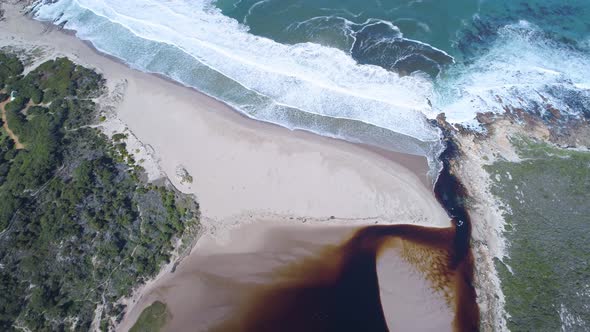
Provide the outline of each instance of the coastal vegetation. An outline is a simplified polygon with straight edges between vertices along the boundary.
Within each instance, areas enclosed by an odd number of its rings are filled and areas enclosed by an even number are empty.
[[[39,331],[87,331],[93,323],[102,330],[107,330],[120,318],[124,308],[117,300],[129,295],[134,287],[157,273],[161,265],[169,261],[174,242],[198,227],[198,208],[193,198],[176,192],[166,181],[156,184],[144,181],[141,167],[125,149],[125,135],[116,135],[113,141],[93,125],[101,121],[93,99],[104,93],[104,80],[100,75],[65,58],[47,61],[24,76],[23,65],[16,56],[0,52],[0,91],[4,100],[15,90],[16,98],[5,105],[7,124],[23,144],[24,149],[16,149],[14,140],[2,128],[0,132],[0,331],[24,330]]]
[[[166,305],[160,301],[156,301],[145,309],[143,310],[134,326],[130,330],[130,332],[158,332],[163,327],[166,322],[168,318],[168,314]]]
[[[518,162],[498,161],[487,167],[493,181],[492,192],[505,204],[506,236],[509,244],[508,255],[497,265],[506,299],[506,309],[509,315],[508,328],[512,331],[585,331],[590,327],[585,325],[590,319],[590,284],[590,204],[590,152],[562,149],[546,143],[516,136],[512,142],[522,160]]]

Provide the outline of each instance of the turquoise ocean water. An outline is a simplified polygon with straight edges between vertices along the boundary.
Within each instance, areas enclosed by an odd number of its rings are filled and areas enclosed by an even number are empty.
[[[291,128],[378,146],[382,148],[425,156],[429,158],[434,176],[438,168],[437,156],[443,149],[439,130],[429,122],[443,111],[449,121],[477,128],[475,118],[476,112],[503,112],[506,104],[544,117],[550,108],[558,108],[564,117],[590,118],[590,1],[586,0],[205,0],[55,0],[38,2],[33,11],[37,19],[56,23],[76,31],[78,37],[91,42],[97,49],[120,59],[136,69],[161,74],[225,102],[249,117]]]
[[[473,126],[475,114],[482,111],[504,111],[498,99],[541,114],[548,103],[573,116],[587,116],[590,81],[589,38],[590,6],[587,1],[516,1],[462,0],[452,1],[430,0],[415,1],[307,0],[182,0],[168,1],[146,0],[57,0],[38,3],[34,12],[37,19],[51,21],[77,31],[78,37],[90,41],[98,49],[119,58],[138,70],[162,74],[226,102],[247,116],[287,127],[428,157],[434,173],[437,168],[436,158],[442,149],[439,131],[428,122],[444,111],[450,121]]]
[[[551,103],[576,114],[588,114],[587,91],[590,72],[589,62],[590,30],[590,1],[535,0],[521,1],[502,0],[392,1],[330,1],[292,0],[288,1],[258,0],[218,0],[216,4],[224,14],[247,26],[251,33],[288,44],[314,43],[342,49],[359,63],[377,65],[404,75],[426,73],[432,78],[435,89],[433,106],[458,121],[470,121],[474,111],[499,110],[494,96],[508,97],[510,103],[523,106],[531,111],[541,111],[543,101],[534,96],[536,92],[549,94],[554,98]],[[573,105],[572,94],[584,100],[583,104]],[[519,100],[528,97],[526,103]]]

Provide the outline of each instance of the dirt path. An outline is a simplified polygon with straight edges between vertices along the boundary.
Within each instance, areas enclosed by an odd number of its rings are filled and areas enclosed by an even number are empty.
[[[19,150],[25,148],[25,146],[21,143],[20,142],[18,136],[14,134],[14,132],[9,128],[6,115],[5,106],[9,101],[8,99],[7,101],[0,103],[0,109],[3,123],[3,127],[6,131],[9,136],[14,142],[15,144],[15,148]]]

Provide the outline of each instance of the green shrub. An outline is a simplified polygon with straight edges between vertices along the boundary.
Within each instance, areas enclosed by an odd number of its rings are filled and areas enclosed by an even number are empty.
[[[14,82],[15,78],[23,72],[24,68],[22,64],[16,56],[0,52],[0,89],[13,82]]]
[[[11,128],[27,148],[16,151],[12,140],[0,136],[0,232],[5,232],[0,245],[0,331],[12,331],[17,320],[22,327],[34,331],[68,330],[67,318],[76,317],[76,330],[89,330],[97,304],[106,301],[101,324],[105,329],[112,328],[109,318],[121,314],[121,309],[111,305],[120,297],[128,295],[137,282],[157,273],[161,263],[169,260],[172,237],[182,236],[189,216],[197,215],[196,209],[188,210],[178,208],[175,193],[170,190],[140,181],[136,172],[124,161],[133,162],[122,143],[114,143],[97,129],[88,127],[98,116],[95,104],[88,98],[102,91],[102,77],[63,58],[44,63],[25,77],[17,76],[10,78],[20,97],[7,105],[7,118]],[[21,111],[29,98],[33,101],[51,102],[48,107],[31,106],[25,117]],[[117,134],[112,139],[122,141],[124,134]]]
[[[20,111],[25,108],[26,104],[27,104],[28,100],[23,97],[19,96],[20,97],[17,97],[12,101],[7,104],[6,103],[5,110],[8,112],[16,112]]]
[[[55,89],[49,88],[43,93],[43,98],[42,102],[46,104],[51,102],[57,98],[59,97],[59,95]]]
[[[119,142],[126,139],[127,137],[127,135],[122,133],[117,133],[112,136],[112,138],[114,142]]]
[[[39,104],[42,102],[43,98],[43,93],[41,90],[37,89],[36,89],[34,90],[33,90],[30,97],[32,102],[35,104]]]

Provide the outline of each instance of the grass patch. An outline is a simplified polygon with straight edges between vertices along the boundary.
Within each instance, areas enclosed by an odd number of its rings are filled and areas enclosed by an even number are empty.
[[[590,153],[561,149],[545,143],[516,137],[512,141],[523,161],[517,163],[499,161],[485,168],[493,181],[492,192],[508,207],[504,214],[507,225],[505,235],[509,243],[508,254],[503,263],[498,260],[497,265],[506,299],[506,309],[510,315],[508,326],[511,331],[560,331],[563,327],[569,331],[584,331],[590,328],[590,249],[590,163]]]
[[[166,305],[160,301],[156,301],[148,307],[143,310],[134,326],[130,330],[130,332],[158,332],[164,326],[168,319],[168,314]]]

